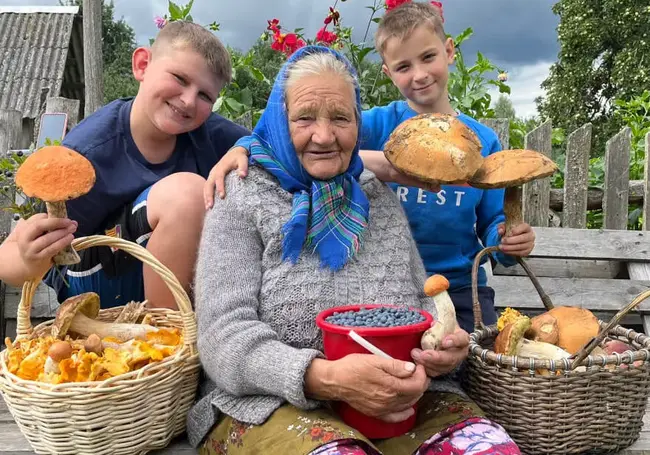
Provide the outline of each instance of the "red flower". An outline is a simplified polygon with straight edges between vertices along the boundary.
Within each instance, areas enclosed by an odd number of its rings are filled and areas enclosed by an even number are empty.
[[[289,56],[298,49],[305,46],[305,42],[301,39],[299,39],[297,35],[293,33],[282,34],[278,31],[273,35],[274,40],[271,45],[271,48],[277,51],[280,51],[284,53]]]
[[[333,21],[334,25],[338,25],[340,17],[340,13],[332,7],[329,7],[329,13],[327,17],[325,18],[324,23],[327,25]]]
[[[387,11],[392,9],[402,4],[410,2],[412,0],[385,0],[386,2],[386,9]]]
[[[327,31],[325,27],[323,27],[317,32],[316,37],[316,41],[322,43],[326,45],[330,45],[334,43],[337,39],[337,35],[334,33]]]
[[[433,0],[431,0],[431,4],[439,9],[441,19],[444,24],[443,6],[442,2]]]
[[[275,18],[271,20],[267,20],[268,25],[266,29],[274,32],[279,32],[279,20],[276,18]]]

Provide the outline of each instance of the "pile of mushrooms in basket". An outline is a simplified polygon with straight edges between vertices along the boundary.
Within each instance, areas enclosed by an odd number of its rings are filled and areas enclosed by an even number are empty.
[[[69,298],[59,306],[55,319],[46,329],[38,330],[32,337],[20,337],[14,342],[6,338],[6,362],[9,372],[22,379],[54,384],[77,382],[101,381],[135,370],[173,355],[182,344],[182,335],[179,329],[155,327],[144,313],[144,303],[127,304],[114,322],[96,320],[100,312],[100,296],[91,292]],[[78,197],[90,191],[95,181],[95,173],[91,163],[79,153],[61,146],[46,146],[36,151],[26,159],[17,172],[16,183],[27,196],[38,198],[46,203],[48,217],[67,217],[65,201]],[[55,256],[52,261],[58,265],[68,265],[80,262],[78,254],[70,247]]]

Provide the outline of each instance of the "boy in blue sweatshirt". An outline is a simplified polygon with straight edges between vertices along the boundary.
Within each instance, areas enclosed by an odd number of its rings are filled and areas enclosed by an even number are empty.
[[[482,190],[467,186],[444,185],[439,192],[433,193],[418,187],[390,183],[402,203],[409,219],[412,231],[428,274],[438,273],[446,276],[450,282],[450,295],[456,307],[459,323],[464,330],[471,332],[473,328],[471,285],[471,270],[474,257],[483,247],[501,245],[501,252],[495,255],[497,260],[506,267],[516,263],[514,256],[527,256],[534,247],[534,233],[529,225],[524,223],[516,227],[510,237],[504,238],[503,189]],[[454,59],[454,45],[452,39],[446,37],[439,10],[429,3],[404,3],[387,12],[378,26],[375,37],[375,46],[383,61],[383,70],[398,88],[407,101],[398,101],[362,112],[362,148],[371,151],[382,150],[390,135],[400,123],[419,114],[433,112],[454,115],[476,133],[482,144],[482,153],[484,157],[502,149],[495,132],[467,115],[455,111],[451,106],[447,90],[448,68]],[[494,306],[494,291],[488,286],[485,270],[480,267],[478,279],[479,293],[484,323],[491,324],[497,321]]]
[[[474,330],[471,291],[471,270],[474,257],[483,247],[500,245],[502,251],[494,256],[504,266],[514,265],[516,261],[513,256],[526,256],[533,250],[535,236],[531,227],[524,222],[514,228],[511,236],[505,237],[503,205],[504,189],[482,190],[466,186],[445,185],[441,188],[435,188],[399,173],[378,150],[382,150],[391,133],[401,122],[422,113],[437,112],[456,116],[475,132],[481,141],[483,157],[502,149],[495,132],[467,115],[456,112],[451,106],[447,89],[448,69],[454,58],[454,40],[446,37],[439,10],[430,3],[404,3],[387,12],[380,23],[375,36],[375,45],[383,61],[383,69],[406,99],[368,110],[362,113],[362,158],[365,166],[394,189],[409,219],[412,231],[428,274],[442,274],[450,280],[449,293],[455,305],[459,324],[467,333]],[[228,152],[210,174],[204,192],[207,207],[211,206],[215,187],[219,197],[224,197],[224,178],[231,170],[238,169],[241,176],[246,176],[248,162],[245,149],[236,147]],[[494,303],[494,290],[488,286],[485,270],[480,267],[478,276],[479,296],[484,324],[494,324],[497,319]]]

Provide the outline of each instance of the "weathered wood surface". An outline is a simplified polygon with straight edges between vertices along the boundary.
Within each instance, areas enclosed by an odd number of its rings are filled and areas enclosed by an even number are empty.
[[[524,220],[533,226],[540,226],[544,227],[548,226],[549,212],[550,184],[550,177],[545,178],[532,181],[523,185],[523,193],[522,197],[523,201],[522,211]],[[552,128],[550,120],[544,123],[540,126],[526,135],[525,140],[525,148],[537,151],[549,157],[551,156],[552,148]]]
[[[500,118],[487,118],[479,120],[481,123],[495,131],[500,143],[503,150],[509,149],[509,120]]]
[[[603,208],[603,227],[606,229],[627,229],[628,209],[627,205],[629,190],[629,164],[631,144],[631,129],[627,127],[607,142],[605,157],[605,174]]]
[[[20,140],[22,124],[22,115],[20,111],[14,110],[0,110],[0,157],[4,158],[7,151],[18,148]],[[4,239],[11,230],[11,223],[12,217],[10,213],[0,209],[0,242]],[[10,206],[13,199],[13,194],[5,194],[3,191],[0,195],[0,208]]]
[[[11,415],[7,409],[4,401],[0,398],[0,454],[5,455],[23,455],[34,454],[26,439],[21,434]],[[650,455],[650,418],[647,412],[644,418],[644,425],[639,440],[626,450],[619,452],[619,455]],[[192,448],[191,448],[185,439],[181,437],[171,443],[167,448],[150,453],[153,455],[188,455],[198,453]]]
[[[562,227],[579,228],[586,228],[586,218],[588,187],[588,179],[589,157],[591,146],[592,124],[587,124],[569,135],[567,142],[565,170],[564,178],[565,182],[562,221]]]
[[[535,247],[530,257],[539,257],[571,259],[629,261],[634,262],[650,262],[650,232],[634,231],[557,228],[535,228],[536,240]]]
[[[622,262],[614,261],[578,260],[571,260],[540,258],[530,258],[526,261],[530,267],[537,276],[564,278],[614,278],[619,275]],[[505,267],[499,264],[494,269],[494,275],[505,275],[524,276],[527,274],[519,264],[511,267]]]
[[[588,308],[597,311],[617,311],[633,300],[636,295],[650,288],[650,281],[643,281],[607,279],[573,278],[560,278],[538,277],[542,289],[548,294],[554,305],[561,306],[575,306]],[[531,308],[542,307],[541,301],[529,278],[521,276],[503,276],[495,275],[489,279],[489,285],[494,288],[496,295],[496,302],[500,308],[508,306],[514,307]],[[647,299],[636,308],[639,313],[650,314],[650,299]]]
[[[84,116],[87,117],[93,113],[103,105],[103,78],[102,43],[102,2],[95,0],[83,0],[82,6],[83,22],[83,45],[85,97]]]
[[[644,200],[645,185],[643,180],[630,180],[629,185],[628,204],[641,204]],[[588,189],[587,196],[587,210],[602,209],[603,197],[604,193],[602,189],[593,187]],[[563,211],[564,205],[564,189],[554,188],[550,190],[550,197],[549,208],[556,211]]]
[[[643,207],[643,223],[642,227],[644,231],[650,231],[650,223],[647,221],[650,216],[650,133],[647,133],[645,140],[645,146],[644,191],[645,193]],[[628,263],[627,266],[628,272],[631,279],[644,280],[650,280],[650,263]]]
[[[63,113],[67,114],[67,131],[70,131],[78,123],[80,115],[80,100],[71,99],[60,97],[51,97],[47,99],[45,113]]]

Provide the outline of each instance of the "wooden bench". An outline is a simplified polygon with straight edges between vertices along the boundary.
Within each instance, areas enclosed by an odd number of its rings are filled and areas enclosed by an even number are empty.
[[[650,265],[650,231],[595,230],[562,228],[536,228],[536,245],[527,262],[539,280],[541,285],[556,306],[577,306],[590,309],[600,318],[607,321],[638,294],[650,287],[650,281],[629,280],[628,268]],[[495,289],[496,295],[495,304],[499,310],[509,306],[533,314],[544,311],[542,303],[531,282],[519,265],[509,268],[497,266],[489,278],[489,285]],[[641,329],[650,334],[650,298],[641,304],[623,320],[623,325]]]

